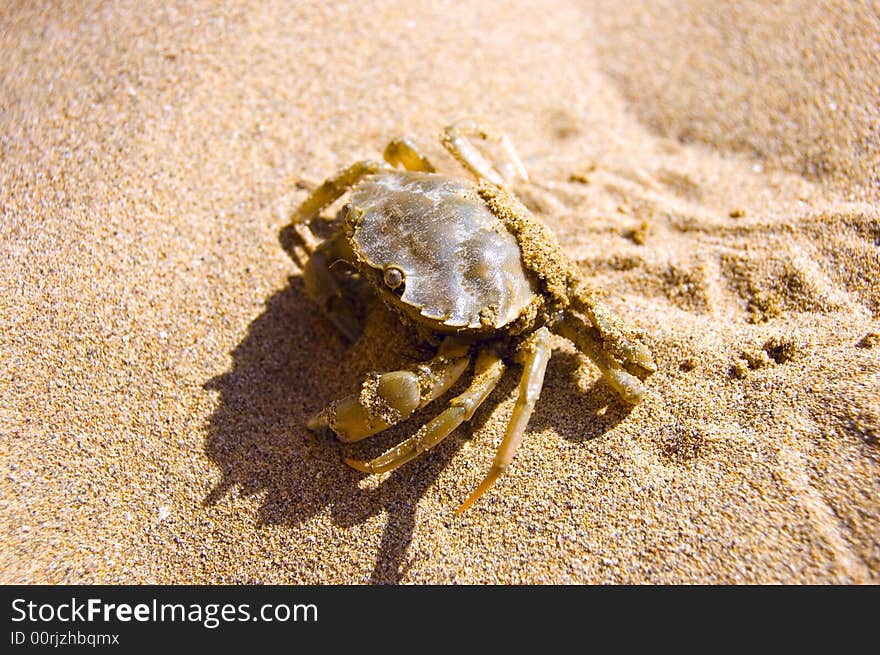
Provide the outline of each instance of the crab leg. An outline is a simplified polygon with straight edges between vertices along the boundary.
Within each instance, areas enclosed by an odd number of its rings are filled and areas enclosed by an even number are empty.
[[[380,473],[390,471],[410,461],[423,452],[437,445],[462,423],[471,419],[477,409],[496,386],[504,372],[505,366],[501,358],[493,350],[482,350],[478,356],[475,366],[474,378],[466,391],[450,401],[449,407],[424,426],[413,436],[373,460],[365,461],[346,459],[346,463],[354,468],[367,473]]]
[[[623,326],[622,321],[596,298],[594,293],[587,286],[582,284],[575,291],[572,297],[572,303],[575,309],[583,313],[601,336],[599,343],[603,344],[623,365],[629,372],[643,380],[656,371],[656,365],[647,346],[640,341],[631,338]]]
[[[461,164],[479,178],[487,180],[499,186],[505,186],[505,180],[496,167],[491,164],[477,149],[471,142],[471,137],[476,137],[485,141],[493,141],[499,144],[508,158],[518,176],[524,181],[529,182],[528,174],[512,143],[506,135],[491,128],[479,125],[472,121],[466,120],[458,122],[446,127],[441,139],[443,145]]]
[[[417,409],[425,406],[446,392],[458,379],[467,367],[470,361],[466,346],[452,338],[447,338],[442,344],[436,357],[412,370],[401,370],[371,375],[363,382],[361,391],[333,402],[309,421],[308,427],[313,430],[330,427],[343,442],[355,442],[384,430],[406,418]]]
[[[492,468],[483,481],[462,504],[456,512],[456,516],[469,508],[504,472],[513,458],[523,439],[526,428],[542,389],[544,377],[551,353],[550,332],[545,326],[534,333],[531,339],[523,345],[524,370],[519,385],[519,392],[505,436],[498,449]]]
[[[638,378],[625,370],[611,357],[607,353],[603,345],[602,338],[597,328],[588,326],[572,317],[567,316],[553,329],[560,335],[571,341],[598,366],[606,380],[624,401],[631,405],[637,404],[641,399],[644,393],[644,386]]]
[[[401,164],[409,171],[434,172],[436,170],[427,158],[418,148],[412,140],[407,137],[394,139],[386,146],[383,156],[386,161],[393,166]]]
[[[350,188],[355,185],[365,176],[374,174],[388,166],[382,162],[371,160],[364,160],[355,163],[339,172],[336,176],[328,179],[312,192],[291,216],[291,223],[294,224],[312,219],[325,207],[329,205],[339,198]]]

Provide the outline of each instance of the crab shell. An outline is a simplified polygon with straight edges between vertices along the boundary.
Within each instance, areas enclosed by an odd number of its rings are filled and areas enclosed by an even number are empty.
[[[383,172],[366,178],[355,190],[347,207],[348,238],[362,269],[371,269],[373,282],[384,299],[418,323],[442,332],[483,331],[497,330],[516,320],[537,297],[535,280],[523,265],[521,251],[517,240],[482,200],[475,185],[467,180],[437,174],[414,172]],[[396,268],[402,273],[402,284],[392,290],[383,281],[383,273]]]

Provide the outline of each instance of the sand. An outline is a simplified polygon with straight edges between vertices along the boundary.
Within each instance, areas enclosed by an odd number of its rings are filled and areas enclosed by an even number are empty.
[[[3,443],[0,499],[0,581],[35,583],[876,583],[880,577],[880,154],[880,23],[877,3],[708,3],[504,2],[307,2],[89,4],[77,9],[10,3],[0,10],[0,427]],[[307,418],[331,400],[352,391],[366,374],[426,355],[380,307],[370,306],[361,339],[346,343],[305,296],[299,269],[278,240],[293,208],[326,176],[357,159],[378,156],[389,138],[410,133],[444,172],[458,171],[437,138],[444,124],[471,115],[508,132],[535,181],[516,192],[558,235],[568,253],[605,291],[607,304],[646,334],[659,366],[642,403],[628,410],[560,338],[524,444],[505,477],[460,518],[453,511],[486,474],[516,396],[516,375],[509,375],[474,418],[435,450],[393,473],[371,478],[346,467],[341,456],[374,456],[413,432],[430,411],[355,447],[304,429]]]

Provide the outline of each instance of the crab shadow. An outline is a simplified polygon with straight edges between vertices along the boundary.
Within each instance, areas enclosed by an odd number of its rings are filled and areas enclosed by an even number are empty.
[[[342,447],[331,435],[311,432],[304,429],[309,416],[329,401],[357,387],[356,373],[365,374],[346,353],[347,345],[341,337],[328,328],[306,296],[300,278],[291,278],[287,286],[267,300],[264,311],[250,325],[246,336],[232,352],[232,369],[208,381],[204,388],[219,392],[219,403],[208,423],[205,453],[221,470],[222,478],[203,500],[206,505],[213,505],[230,493],[263,498],[258,517],[259,525],[281,524],[299,525],[329,509],[335,524],[345,527],[356,525],[385,510],[389,514],[388,524],[371,582],[394,583],[403,575],[399,571],[413,532],[415,503],[442,467],[442,461],[435,461],[425,474],[402,483],[394,474],[376,489],[360,489],[359,482],[365,477],[342,463]]]
[[[343,447],[332,435],[305,430],[308,418],[331,400],[352,392],[368,372],[385,364],[417,357],[419,353],[377,352],[391,349],[381,321],[353,344],[347,343],[328,323],[305,294],[301,277],[291,277],[287,286],[269,298],[262,313],[251,324],[245,337],[232,352],[232,369],[206,382],[204,388],[219,392],[219,403],[208,423],[205,451],[223,475],[203,501],[213,506],[230,493],[263,498],[258,517],[259,525],[299,525],[329,510],[334,525],[350,528],[386,511],[387,521],[369,582],[373,584],[398,584],[407,571],[407,553],[413,538],[418,503],[471,432],[479,430],[499,401],[513,392],[517,377],[508,375],[470,422],[426,455],[397,470],[377,486],[363,484],[366,476],[342,463]],[[570,354],[557,352],[551,363],[543,396],[555,395],[554,403],[540,403],[530,426],[532,430],[551,426],[567,439],[580,442],[600,435],[627,415],[601,381],[585,392],[573,383],[571,375],[577,371],[578,359]],[[354,457],[372,457],[409,435],[432,414],[430,406],[391,430],[347,448]],[[559,410],[571,405],[578,407],[577,411]],[[601,420],[583,420],[601,414]]]
[[[634,408],[622,402],[609,385],[599,376],[597,371],[586,372],[580,358],[569,352],[556,350],[550,359],[541,396],[527,430],[539,432],[549,428],[571,443],[584,443],[602,436],[627,418]]]

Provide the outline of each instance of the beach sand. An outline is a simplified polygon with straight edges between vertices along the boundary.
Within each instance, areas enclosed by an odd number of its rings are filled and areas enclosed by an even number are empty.
[[[880,577],[880,67],[878,3],[713,3],[491,2],[397,2],[315,3],[125,3],[58,9],[11,2],[0,9],[0,426],[3,442],[0,530],[0,583],[876,583]],[[390,474],[366,477],[343,464],[342,456],[374,456],[414,432],[430,411],[355,447],[305,429],[306,419],[331,400],[354,390],[365,374],[426,356],[379,306],[369,307],[362,338],[346,343],[305,296],[301,275],[279,239],[292,211],[322,179],[357,159],[379,156],[389,138],[409,133],[444,172],[460,171],[438,143],[442,126],[468,116],[488,121],[511,135],[535,182],[515,191],[558,235],[566,250],[605,292],[607,305],[647,335],[659,367],[641,404],[627,409],[565,340],[559,339],[523,446],[504,478],[460,518],[453,511],[486,474],[515,400],[517,375],[509,375],[474,417],[437,448]]]

